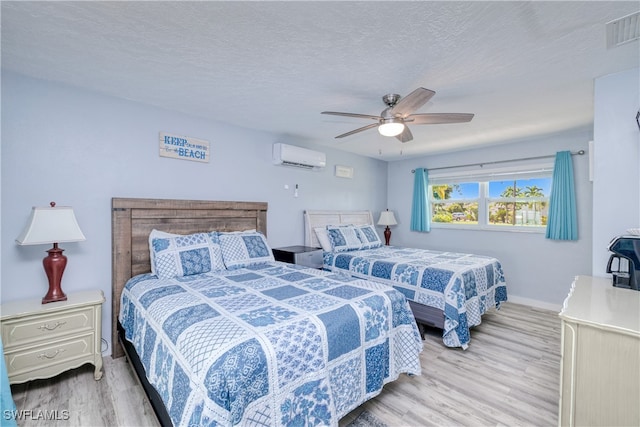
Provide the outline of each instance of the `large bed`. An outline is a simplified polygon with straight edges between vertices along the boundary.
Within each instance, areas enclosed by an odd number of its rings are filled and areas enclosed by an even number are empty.
[[[479,255],[390,246],[384,246],[375,232],[373,217],[370,211],[321,211],[309,210],[304,212],[305,236],[305,246],[323,248],[324,269],[334,272],[341,272],[352,276],[376,281],[392,287],[403,293],[408,300],[418,323],[442,329],[443,343],[449,347],[467,348],[471,339],[470,328],[481,324],[481,316],[490,308],[499,308],[500,303],[507,300],[506,284],[501,264],[496,258]],[[335,247],[336,239],[328,243],[319,239],[327,230],[340,238],[339,247]],[[356,231],[353,245],[349,243],[351,229],[364,230],[369,236],[360,231]]]
[[[383,386],[403,373],[417,375],[421,372],[419,356],[423,346],[409,304],[402,293],[380,283],[274,261],[266,239],[266,203],[242,202],[222,202],[113,198],[112,203],[113,262],[113,356],[118,357],[125,352],[131,361],[162,425],[337,425],[340,418],[365,401],[379,394]]]

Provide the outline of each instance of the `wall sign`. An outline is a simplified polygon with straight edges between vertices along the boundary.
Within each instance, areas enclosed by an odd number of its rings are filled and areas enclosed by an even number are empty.
[[[209,141],[194,138],[185,136],[174,135],[162,132],[159,133],[159,142],[160,156],[193,161],[205,162],[209,162],[210,154],[210,146]]]

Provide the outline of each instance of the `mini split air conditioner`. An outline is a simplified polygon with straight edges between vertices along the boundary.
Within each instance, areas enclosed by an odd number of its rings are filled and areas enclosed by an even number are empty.
[[[275,143],[273,146],[273,162],[278,165],[291,166],[316,170],[326,167],[326,157],[325,153],[320,152],[296,146],[280,143]]]

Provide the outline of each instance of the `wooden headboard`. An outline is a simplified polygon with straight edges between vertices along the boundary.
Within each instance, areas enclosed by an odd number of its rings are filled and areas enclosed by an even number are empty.
[[[117,321],[120,308],[120,297],[126,282],[135,275],[150,272],[150,259],[148,237],[152,229],[178,234],[187,234],[217,230],[226,232],[255,229],[267,235],[267,202],[212,201],[156,199],[112,198],[112,358],[120,357],[124,354],[117,337]]]
[[[370,211],[346,211],[308,210],[304,212],[305,238],[305,246],[314,247],[321,247],[313,228],[320,227],[324,227],[328,225],[339,225],[343,224],[364,225],[369,224],[374,225],[373,217]]]

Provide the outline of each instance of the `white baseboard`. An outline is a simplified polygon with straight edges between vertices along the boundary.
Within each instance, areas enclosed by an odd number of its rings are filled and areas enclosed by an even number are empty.
[[[508,302],[512,302],[516,304],[528,305],[529,306],[553,311],[560,312],[562,308],[562,304],[555,304],[537,300],[521,297],[510,295],[508,295]]]

